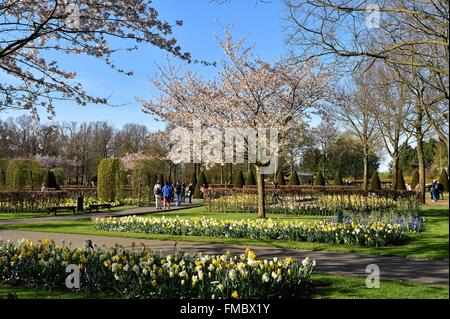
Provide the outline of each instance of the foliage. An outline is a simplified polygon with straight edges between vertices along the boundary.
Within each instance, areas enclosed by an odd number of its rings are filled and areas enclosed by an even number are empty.
[[[411,182],[410,184],[412,189],[415,189],[416,187],[419,183],[419,174],[418,170],[415,170],[412,177]]]
[[[242,188],[245,183],[244,177],[242,172],[240,169],[238,173],[236,176],[234,184],[234,187],[238,188]]]
[[[439,182],[443,185],[444,189],[444,191],[448,192],[449,190],[449,178],[446,171],[443,169],[441,172],[439,179]]]
[[[245,180],[245,185],[256,185],[255,177],[252,169],[249,169],[246,175]]]
[[[387,224],[375,222],[366,224],[344,223],[337,223],[330,221],[323,221],[312,223],[305,223],[301,221],[278,221],[270,219],[225,220],[210,219],[205,217],[190,219],[178,217],[174,218],[150,218],[131,216],[128,217],[96,219],[94,222],[97,229],[109,231],[121,231],[137,233],[158,234],[167,234],[189,236],[198,236],[244,238],[267,240],[277,239],[277,240],[323,242],[339,244],[380,247],[403,241],[403,230],[399,224]]]
[[[51,188],[57,188],[57,182],[55,174],[50,170],[48,170],[45,175],[43,181],[43,183],[46,187]]]
[[[343,182],[342,177],[339,169],[338,171],[337,169],[336,174],[334,180],[334,185],[341,186],[343,185]]]
[[[55,176],[56,180],[57,185],[64,184],[66,177],[65,173],[64,168],[60,167],[56,167],[52,169],[51,170]]]
[[[280,167],[277,172],[276,179],[277,184],[280,185],[285,185],[286,183],[285,184],[284,174],[282,168]]]
[[[7,159],[4,159],[0,158],[0,188],[2,188],[6,187],[7,184],[6,183],[7,169],[9,162]]]
[[[405,180],[404,179],[403,174],[401,170],[398,171],[397,182],[397,190],[406,190]]]
[[[314,178],[314,185],[319,186],[323,186],[325,185],[325,181],[321,171],[318,171],[318,172]]]
[[[34,160],[26,159],[18,159],[10,161],[8,166],[6,176],[6,182],[8,190],[19,190],[29,186],[32,189],[37,189],[41,184],[43,177],[44,172],[42,167],[40,163]]]
[[[381,184],[379,177],[378,172],[374,172],[372,175],[371,181],[369,186],[369,190],[371,191],[375,191],[380,190],[382,189]]]
[[[100,202],[110,203],[117,201],[121,201],[123,197],[123,189],[126,184],[126,173],[120,159],[116,158],[107,158],[100,161],[98,168],[98,197]]]
[[[136,199],[137,203],[140,204],[144,203],[147,204],[153,201],[153,187],[156,181],[154,178],[154,162],[150,160],[142,159],[134,161],[131,177],[131,182],[133,198]]]
[[[190,182],[193,186],[194,187],[196,187],[197,183],[197,176],[195,170],[194,170],[192,174]]]
[[[203,170],[201,170],[199,176],[199,178],[195,187],[194,194],[194,198],[201,198],[202,195],[201,194],[200,189],[203,184],[207,189],[208,185],[205,174]]]
[[[291,172],[289,179],[289,185],[300,185],[300,183],[297,172],[295,169],[292,169]]]
[[[44,289],[63,288],[67,276],[66,266],[70,264],[78,265],[81,270],[80,285],[81,289],[91,292],[112,292],[123,298],[177,298],[181,299],[198,298],[204,299],[219,298],[223,299],[240,298],[289,298],[302,296],[307,292],[316,263],[308,258],[297,262],[293,258],[266,260],[258,260],[253,252],[249,250],[239,256],[234,256],[230,253],[221,256],[203,255],[189,255],[178,251],[168,255],[152,251],[148,248],[134,248],[129,250],[117,245],[111,248],[85,247],[74,249],[64,243],[59,247],[52,241],[45,240],[34,243],[24,239],[18,245],[8,242],[0,242],[0,282],[5,283],[19,283]]]

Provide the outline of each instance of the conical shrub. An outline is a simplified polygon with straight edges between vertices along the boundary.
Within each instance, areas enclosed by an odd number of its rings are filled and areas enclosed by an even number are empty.
[[[439,182],[443,185],[445,193],[449,191],[449,179],[446,171],[443,169],[441,173],[439,178]]]
[[[250,169],[247,174],[245,180],[245,185],[256,185],[255,177],[253,172],[254,171]],[[242,175],[242,172],[241,173]]]
[[[292,168],[291,173],[289,179],[289,185],[300,185],[300,181],[298,177],[297,171],[293,169]]]
[[[203,184],[207,189],[208,185],[204,171],[201,171],[199,175],[199,178],[196,184],[195,190],[194,193],[194,197],[197,198],[201,198],[201,194],[200,189]]]
[[[406,190],[405,180],[404,179],[403,174],[401,170],[398,171],[397,180],[397,185],[396,190]]]
[[[369,190],[371,191],[375,191],[383,189],[381,187],[381,183],[379,177],[378,172],[374,172],[372,176],[371,181],[369,186]]]
[[[56,188],[57,186],[56,176],[55,175],[53,171],[49,170],[48,170],[45,175],[43,181],[43,183],[46,187],[51,188]]]
[[[338,169],[335,176],[334,183],[335,185],[342,186],[344,184],[342,178],[341,174],[339,170]]]
[[[314,178],[314,185],[321,186],[325,186],[325,181],[321,171],[320,170]]]
[[[284,175],[283,172],[282,168],[280,168],[277,173],[276,180],[277,184],[280,185],[285,185]]]
[[[245,183],[244,176],[241,170],[240,170],[235,179],[234,183],[234,187],[238,188],[242,188]]]
[[[418,170],[415,170],[412,177],[411,181],[410,185],[411,183],[411,188],[413,189],[417,188],[416,187],[419,183],[419,174]]]

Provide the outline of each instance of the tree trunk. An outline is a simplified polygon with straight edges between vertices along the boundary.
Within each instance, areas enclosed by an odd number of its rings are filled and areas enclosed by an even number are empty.
[[[255,165],[257,178],[257,189],[258,193],[257,200],[258,214],[258,218],[266,218],[265,207],[265,193],[264,176],[260,171],[260,167],[257,165]]]
[[[417,146],[416,145],[417,152],[419,176],[420,197],[422,202],[425,203],[425,163],[424,159],[423,136],[422,128],[423,118],[423,111],[421,108],[420,102],[417,98],[416,104],[417,112],[417,117],[415,123],[416,142]]]
[[[392,157],[392,186],[391,184],[392,190],[396,190],[398,181],[397,179],[398,175],[399,168],[398,167],[399,158],[398,153],[394,153]]]
[[[230,179],[230,183],[233,184],[233,164],[231,163],[229,163],[229,167]]]
[[[225,166],[221,165],[220,176],[220,184],[224,184],[224,167]]]
[[[368,154],[367,145],[364,145],[364,154],[363,163],[364,167],[363,168],[363,189],[366,190],[368,189]]]

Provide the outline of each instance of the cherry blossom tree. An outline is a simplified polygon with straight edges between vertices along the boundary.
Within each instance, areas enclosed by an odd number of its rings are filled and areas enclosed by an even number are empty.
[[[160,91],[160,95],[149,101],[140,101],[147,112],[162,120],[183,128],[194,129],[194,122],[202,123],[202,133],[211,128],[222,132],[228,129],[235,130],[239,134],[239,128],[249,128],[257,132],[263,128],[278,132],[278,146],[283,147],[286,143],[286,136],[297,119],[306,117],[307,111],[313,108],[319,109],[324,102],[332,97],[332,78],[329,71],[321,68],[317,61],[311,60],[304,63],[293,63],[289,60],[281,60],[271,64],[252,55],[252,47],[246,45],[244,40],[234,41],[229,30],[225,30],[225,38],[218,40],[227,57],[221,63],[221,69],[213,80],[205,80],[196,72],[188,70],[181,74],[180,70],[170,65],[160,69],[159,73],[151,82]],[[256,148],[257,157],[253,159],[256,170],[258,195],[258,217],[265,218],[265,191],[263,169],[271,165],[271,157],[260,157],[261,147],[258,145],[251,145],[251,139],[247,136],[241,136],[245,142],[233,145],[229,150],[236,155],[241,151],[250,162],[250,153]],[[212,135],[208,133],[201,140],[212,139]],[[255,136],[265,140],[268,136]],[[194,135],[199,133],[194,130]]]
[[[0,75],[6,75],[0,83],[0,111],[13,108],[30,110],[37,120],[37,106],[46,107],[50,117],[54,116],[54,101],[71,100],[81,105],[88,103],[108,103],[106,98],[91,95],[84,90],[82,85],[76,81],[76,72],[62,69],[57,60],[58,54],[77,55],[86,55],[101,60],[113,69],[131,77],[133,72],[122,69],[113,62],[112,53],[119,51],[132,51],[137,49],[139,43],[146,43],[167,51],[184,60],[191,61],[191,54],[182,52],[175,39],[171,37],[173,27],[169,22],[162,20],[149,0],[117,0],[91,1],[87,0],[74,2],[67,0],[1,0],[0,6]],[[120,48],[113,47],[113,39],[120,39]],[[181,26],[183,21],[177,20],[173,24]]]

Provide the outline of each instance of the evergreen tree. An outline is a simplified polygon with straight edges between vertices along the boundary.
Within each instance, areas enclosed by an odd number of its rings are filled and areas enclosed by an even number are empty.
[[[49,170],[48,170],[45,175],[44,178],[43,183],[46,187],[51,188],[57,188],[57,184],[56,177],[53,171]]]
[[[246,185],[244,178],[244,176],[241,170],[240,170],[235,179],[234,183],[234,187],[238,188],[242,188],[245,183]]]
[[[295,171],[297,170],[292,169],[291,172],[289,179],[289,185],[300,185],[300,183],[297,172]]]
[[[314,185],[321,186],[325,186],[325,181],[321,171],[320,170],[314,178]]]
[[[342,178],[340,171],[341,170],[337,170],[335,177],[334,184],[337,185],[342,186],[344,184]]]
[[[245,185],[256,185],[255,177],[253,172],[254,171],[250,169],[247,174],[245,180]],[[242,172],[241,173],[242,175]]]
[[[443,169],[441,173],[439,178],[439,182],[444,186],[444,191],[447,192],[449,191],[449,179],[446,171]]]
[[[285,185],[285,183],[283,171],[281,167],[280,167],[277,173],[276,180],[277,184],[280,185]]]
[[[195,170],[192,174],[191,180],[190,182],[192,183],[193,187],[196,187],[197,183],[197,178]]]
[[[419,174],[418,170],[415,170],[412,177],[411,181],[410,185],[411,183],[411,188],[414,189],[416,188],[417,184],[419,184]]]
[[[381,190],[381,183],[379,177],[378,172],[374,172],[372,176],[371,181],[369,186],[369,190],[372,191]]]
[[[405,180],[404,179],[403,174],[401,170],[398,171],[397,182],[397,190],[406,190]]]

